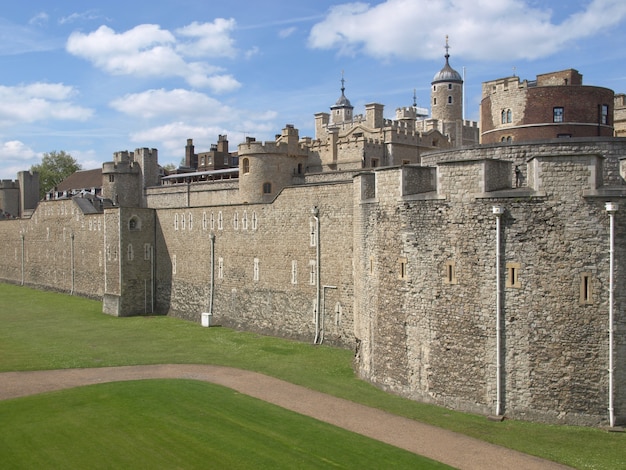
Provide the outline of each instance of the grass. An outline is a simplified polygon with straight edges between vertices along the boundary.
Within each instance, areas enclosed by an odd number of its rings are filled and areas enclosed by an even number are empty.
[[[179,468],[277,469],[362,468],[421,468],[438,469],[451,468],[396,448],[294,413],[216,385],[187,380],[147,380],[96,385],[51,393],[0,403],[0,460],[4,469],[21,468],[158,469]]]
[[[196,324],[166,317],[115,318],[102,314],[100,302],[0,283],[0,370],[5,371],[168,363],[188,363],[224,365],[257,371],[314,389],[458,432],[490,442],[582,469],[613,469],[626,468],[626,433],[606,433],[599,429],[569,426],[552,426],[508,420],[501,423],[488,421],[482,416],[460,413],[438,407],[418,403],[387,394],[356,378],[351,367],[352,352],[327,346],[315,347],[308,344],[234,331],[226,328],[202,328]]]

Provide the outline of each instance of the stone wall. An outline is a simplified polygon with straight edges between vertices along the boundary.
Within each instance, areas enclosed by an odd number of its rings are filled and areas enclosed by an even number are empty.
[[[606,423],[608,396],[608,216],[604,207],[605,197],[584,197],[595,188],[594,168],[601,166],[598,158],[592,155],[570,158],[546,157],[530,164],[538,167],[543,196],[528,188],[525,196],[510,189],[481,193],[484,165],[476,160],[457,161],[438,166],[439,175],[438,198],[419,200],[400,196],[402,170],[376,170],[376,199],[359,200],[355,217],[355,332],[358,344],[357,365],[360,375],[385,389],[413,398],[454,408],[489,414],[495,413],[497,381],[496,318],[496,220],[491,207],[503,207],[501,234],[501,313],[502,406],[507,416],[545,421],[590,424]],[[615,372],[617,416],[626,419],[626,370],[619,365]],[[616,318],[616,357],[624,357],[626,350],[625,317],[622,310]],[[626,234],[626,213],[615,216],[619,234]],[[616,249],[616,258],[626,256],[626,244],[622,241]],[[616,305],[624,305],[626,296],[616,292]],[[358,175],[357,182],[368,175]]]
[[[103,222],[101,214],[84,214],[71,199],[41,202],[30,219],[13,220],[0,222],[0,236],[7,256],[0,265],[0,279],[10,282],[59,291],[95,298],[102,298],[104,290],[103,243]]]
[[[214,286],[213,318],[218,324],[313,342],[315,335],[315,319],[314,306],[318,293],[324,301],[324,342],[353,347],[352,310],[353,285],[352,278],[352,181],[285,188],[272,204],[221,205],[201,208],[157,210],[157,305],[159,310],[198,322],[202,312],[209,312],[211,287]],[[318,206],[320,222],[320,286],[316,281],[317,249],[312,243],[314,221],[310,209]]]

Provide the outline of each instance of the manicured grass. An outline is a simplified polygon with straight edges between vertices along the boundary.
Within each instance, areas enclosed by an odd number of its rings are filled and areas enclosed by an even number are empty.
[[[100,302],[8,285],[0,284],[0,370],[26,370],[164,363],[190,363],[226,365],[260,372],[327,393],[466,434],[487,441],[583,469],[611,469],[626,468],[626,433],[608,433],[598,429],[567,426],[550,426],[516,421],[492,422],[481,416],[455,412],[442,408],[418,403],[387,394],[356,378],[351,367],[352,352],[324,346],[320,347],[221,328],[203,328],[196,324],[165,317],[115,318],[102,314]]]
[[[0,461],[3,469],[61,468],[66,469],[197,469],[212,468],[237,469],[408,468],[443,469],[449,467],[413,454],[269,404],[216,385],[186,380],[147,380],[96,385],[13,400],[0,403]]]

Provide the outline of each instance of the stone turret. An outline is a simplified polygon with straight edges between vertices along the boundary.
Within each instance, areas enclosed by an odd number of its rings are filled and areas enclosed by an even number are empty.
[[[250,137],[238,147],[239,163],[239,188],[241,201],[249,203],[258,202],[271,202],[283,188],[294,183],[294,177],[299,177],[303,175],[307,164],[309,153],[308,147],[300,144],[298,130],[288,124],[276,138],[275,142],[258,142]]]

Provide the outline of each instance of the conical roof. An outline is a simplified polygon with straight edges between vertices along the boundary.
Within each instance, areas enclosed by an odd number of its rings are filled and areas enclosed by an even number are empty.
[[[450,66],[448,60],[449,56],[450,55],[446,54],[446,63],[444,67],[435,75],[431,84],[442,82],[451,82],[462,83],[463,81],[462,76],[455,70]]]
[[[345,95],[345,81],[342,74],[341,84],[342,83],[341,91],[341,95],[336,102],[335,105],[331,106],[331,109],[344,108],[353,108],[349,100]]]

